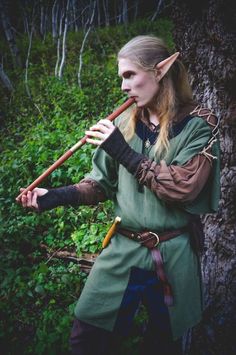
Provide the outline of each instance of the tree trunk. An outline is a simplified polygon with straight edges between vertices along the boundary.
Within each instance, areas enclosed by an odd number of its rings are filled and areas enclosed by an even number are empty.
[[[57,59],[55,67],[55,76],[58,77],[59,73],[59,65],[61,58],[61,47],[62,33],[62,29],[64,17],[65,16],[64,9],[62,9],[59,14],[59,31],[57,41]]]
[[[44,5],[41,5],[40,8],[40,34],[42,37],[43,38],[44,38],[45,30],[45,10]]]
[[[52,35],[53,41],[55,44],[58,34],[58,15],[59,7],[57,3],[57,0],[55,0],[53,4],[52,11]]]
[[[123,23],[126,24],[128,23],[128,11],[127,0],[123,0],[123,6],[122,15]]]
[[[6,9],[6,4],[1,0],[0,3],[0,18],[5,35],[8,43],[13,60],[13,62],[14,66],[21,67],[21,60],[19,51],[15,41],[14,31],[13,33],[12,28]]]
[[[151,18],[151,21],[157,20],[156,19],[160,12],[165,0],[157,0],[156,3],[156,9],[154,13]]]
[[[221,120],[220,131],[220,137],[222,157],[221,188],[222,194],[218,214],[204,216],[206,239],[205,250],[202,260],[202,268],[205,293],[205,310],[203,320],[190,334],[186,354],[210,354],[219,355],[236,353],[235,335],[233,330],[236,320],[235,314],[236,307],[235,266],[236,204],[236,95],[236,45],[233,30],[235,23],[235,2],[227,0],[199,1],[195,4],[187,1],[180,1],[174,0],[166,10],[170,13],[175,26],[174,33],[175,43],[188,70],[196,99],[201,105],[211,108]]]
[[[103,0],[103,8],[105,21],[105,25],[108,26],[109,26],[110,23],[109,18],[110,17],[109,14],[109,7],[108,9],[109,4],[107,0]]]
[[[14,89],[12,84],[9,78],[5,72],[4,71],[2,63],[0,63],[0,79],[3,85],[10,93],[13,92]]]
[[[99,0],[96,0],[96,4],[97,14],[97,26],[100,27],[101,25],[101,18],[100,9],[100,5]]]
[[[77,32],[79,31],[79,29],[77,21],[77,12],[76,1],[74,0],[72,2],[72,15],[74,27],[74,31]]]
[[[62,47],[62,53],[61,62],[59,68],[58,75],[59,79],[62,79],[62,76],[65,63],[66,55],[66,40],[68,28],[68,18],[69,14],[70,0],[67,0],[66,11],[65,15],[64,28],[63,32]]]
[[[90,32],[92,28],[93,24],[96,7],[96,1],[94,1],[93,4],[91,2],[91,7],[93,6],[91,15],[90,19],[87,20],[88,26],[85,33],[80,50],[79,61],[78,78],[78,84],[81,89],[82,87],[81,78],[81,74],[83,62],[83,54],[85,43]]]
[[[137,20],[138,12],[139,4],[139,0],[136,0],[134,6],[134,13],[133,20],[136,21]]]

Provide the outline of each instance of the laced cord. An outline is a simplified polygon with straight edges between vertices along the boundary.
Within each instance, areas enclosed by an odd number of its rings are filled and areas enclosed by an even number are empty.
[[[210,162],[214,159],[217,159],[217,157],[211,154],[209,151],[217,140],[217,137],[219,133],[219,126],[220,122],[218,118],[211,109],[205,108],[201,107],[203,106],[197,105],[192,112],[189,113],[192,115],[196,115],[205,119],[206,121],[212,129],[212,136],[207,143],[207,144],[199,154],[201,154],[205,156]],[[211,122],[211,119],[213,115],[216,119],[216,123]]]

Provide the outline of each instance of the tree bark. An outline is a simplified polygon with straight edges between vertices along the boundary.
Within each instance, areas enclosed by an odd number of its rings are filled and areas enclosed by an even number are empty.
[[[180,1],[174,0],[167,10],[174,22],[175,27],[173,32],[176,45],[189,72],[192,86],[196,99],[202,105],[210,108],[221,118],[220,133],[222,170],[221,175],[221,199],[218,214],[204,216],[206,237],[205,250],[201,261],[205,294],[205,310],[203,320],[190,334],[187,340],[187,345],[186,354],[209,355],[236,354],[236,348],[234,331],[236,322],[235,312],[236,308],[236,289],[235,276],[236,264],[235,260],[236,210],[236,114],[236,47],[234,31],[235,19],[235,2],[227,0],[199,1],[195,4],[187,1]]]

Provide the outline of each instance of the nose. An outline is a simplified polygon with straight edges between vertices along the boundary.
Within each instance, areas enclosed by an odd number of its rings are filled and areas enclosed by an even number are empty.
[[[124,79],[122,80],[121,89],[122,91],[127,93],[131,90],[130,89],[129,85],[128,85],[126,80]]]

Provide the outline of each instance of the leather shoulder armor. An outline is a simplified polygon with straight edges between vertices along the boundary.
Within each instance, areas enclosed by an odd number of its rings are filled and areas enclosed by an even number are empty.
[[[208,124],[211,127],[212,131],[212,135],[208,142],[208,143],[200,153],[201,154],[207,157],[210,161],[213,159],[217,159],[217,157],[211,154],[211,149],[213,144],[217,141],[217,137],[219,133],[219,120],[217,116],[213,113],[213,111],[207,108],[203,107],[199,105],[194,108],[194,109],[190,114],[191,116],[195,116],[203,118]]]
[[[203,106],[197,105],[190,113],[191,116],[197,116],[203,118],[209,125],[212,129],[214,135],[216,135],[218,134],[219,124],[219,120],[218,118],[211,109],[202,107]]]

